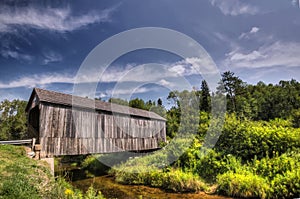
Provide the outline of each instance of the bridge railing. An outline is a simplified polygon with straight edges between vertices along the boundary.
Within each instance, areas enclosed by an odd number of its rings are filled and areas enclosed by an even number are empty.
[[[0,141],[0,144],[7,144],[18,145],[27,144],[31,144],[33,141],[33,139],[27,139],[25,140],[16,140],[4,141]]]
[[[20,145],[31,144],[32,148],[33,151],[35,145],[36,139],[34,138],[30,139],[22,140],[14,140],[4,141],[0,141],[0,145],[3,144],[18,145]]]

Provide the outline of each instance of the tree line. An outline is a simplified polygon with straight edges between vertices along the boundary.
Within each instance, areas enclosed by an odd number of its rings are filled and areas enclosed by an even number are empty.
[[[182,109],[181,102],[188,99],[199,105],[199,115],[210,114],[212,98],[217,97],[221,95],[226,96],[226,103],[227,113],[235,113],[241,119],[247,119],[257,121],[261,120],[268,121],[276,118],[291,119],[295,128],[300,126],[300,83],[294,79],[287,81],[282,80],[277,84],[266,84],[261,81],[254,85],[248,84],[239,77],[230,71],[226,71],[222,75],[218,86],[216,92],[211,92],[205,79],[200,84],[200,89],[189,91],[173,91],[169,92],[167,99],[172,105],[170,109],[166,109],[161,99],[145,101],[139,98],[132,99],[128,101],[120,98],[109,98],[109,102],[146,110],[152,111],[167,119],[167,134],[170,138],[174,137],[177,132],[180,125],[180,118]],[[26,138],[26,130],[27,132],[25,109],[27,102],[22,100],[5,100],[0,103],[0,140],[19,139]]]

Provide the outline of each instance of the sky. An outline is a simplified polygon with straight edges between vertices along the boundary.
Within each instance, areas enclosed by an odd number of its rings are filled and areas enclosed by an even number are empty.
[[[37,87],[72,94],[80,68],[92,50],[110,38],[122,32],[138,28],[153,27],[165,28],[179,32],[191,38],[200,44],[214,61],[220,73],[230,70],[246,82],[250,84],[256,84],[259,80],[268,83],[277,83],[281,80],[300,79],[300,8],[298,0],[191,0],[153,0],[149,1],[131,0],[65,0],[25,1],[1,0],[0,8],[0,100],[9,99],[17,99],[28,100],[33,88]],[[80,84],[96,83],[97,87],[92,96],[99,97],[106,100],[113,96],[128,99],[139,97],[145,100],[162,98],[165,104],[168,93],[172,90],[199,89],[203,76],[192,67],[196,65],[200,65],[205,68],[205,63],[201,63],[192,57],[184,58],[176,54],[163,50],[146,48],[129,52],[118,57],[99,75],[96,68]],[[108,51],[116,51],[122,47],[122,42],[109,47]],[[101,53],[97,59],[105,59]],[[81,95],[91,96],[90,92]]]

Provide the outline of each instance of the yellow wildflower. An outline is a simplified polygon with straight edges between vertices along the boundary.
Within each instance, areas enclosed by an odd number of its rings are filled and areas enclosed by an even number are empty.
[[[70,189],[66,189],[64,193],[66,194],[64,195],[72,195],[73,193],[74,192]]]

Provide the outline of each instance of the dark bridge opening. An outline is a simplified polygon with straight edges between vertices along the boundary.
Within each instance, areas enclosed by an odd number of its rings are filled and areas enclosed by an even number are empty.
[[[38,142],[39,138],[39,115],[40,117],[39,107],[37,106],[33,108],[32,108],[29,113],[28,118],[28,128],[29,138],[36,138]]]

